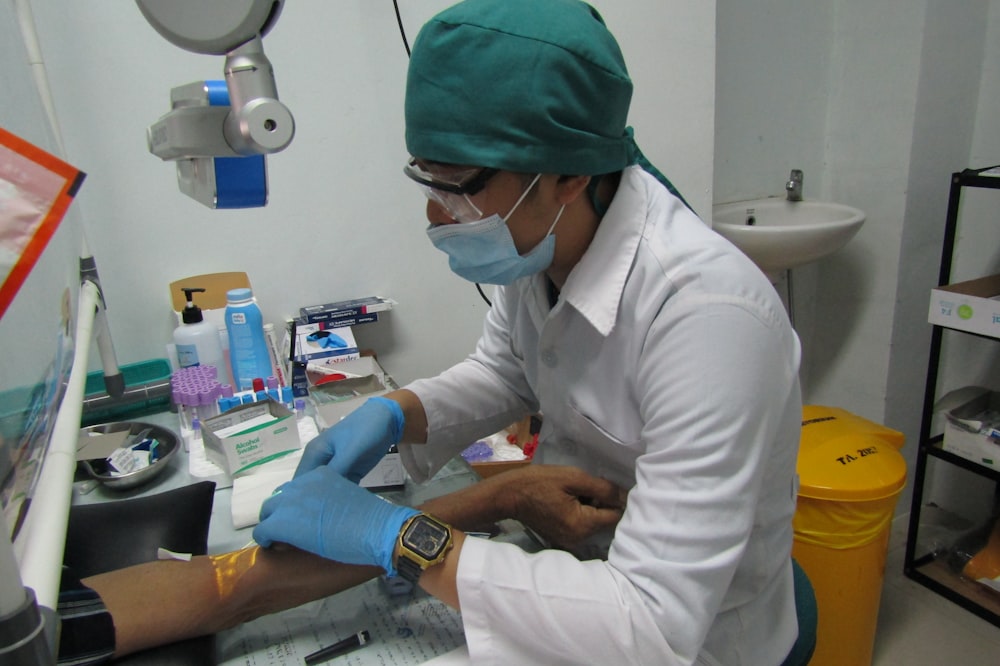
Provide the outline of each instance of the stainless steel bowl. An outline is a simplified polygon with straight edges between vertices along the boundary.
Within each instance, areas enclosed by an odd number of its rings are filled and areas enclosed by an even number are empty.
[[[109,488],[122,490],[133,488],[148,482],[164,471],[177,450],[179,442],[178,436],[171,430],[154,424],[137,421],[123,421],[96,425],[82,429],[82,433],[94,433],[107,434],[128,431],[130,435],[136,436],[148,429],[148,436],[158,440],[158,447],[162,447],[162,454],[154,463],[142,469],[123,475],[114,475],[97,471],[88,460],[80,461],[83,467],[90,476]]]

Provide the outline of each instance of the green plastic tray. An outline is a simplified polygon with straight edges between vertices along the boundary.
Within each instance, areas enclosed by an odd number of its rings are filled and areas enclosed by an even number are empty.
[[[163,397],[151,398],[88,410],[81,418],[81,426],[86,426],[140,416],[165,410],[170,407],[170,399],[168,395]],[[151,359],[144,361],[120,366],[125,383],[126,389],[150,383],[170,380],[171,372],[169,362],[165,359]],[[88,372],[85,388],[85,396],[90,397],[105,393],[103,371]]]

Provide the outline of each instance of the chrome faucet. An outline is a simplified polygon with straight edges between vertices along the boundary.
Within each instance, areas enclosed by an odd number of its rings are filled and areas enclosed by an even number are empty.
[[[796,169],[792,169],[788,180],[785,186],[787,198],[788,201],[795,202],[802,201],[802,188],[803,174],[802,170]]]

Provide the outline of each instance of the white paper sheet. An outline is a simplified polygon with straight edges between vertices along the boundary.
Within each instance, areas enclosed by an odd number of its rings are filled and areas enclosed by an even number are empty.
[[[377,579],[336,595],[281,613],[260,618],[217,636],[219,663],[223,666],[301,666],[305,656],[323,647],[365,629],[371,633],[371,643],[330,661],[331,666],[363,666],[370,664],[389,666],[410,666],[450,653],[465,644],[460,614],[445,604],[419,590],[407,595],[394,597],[387,595],[381,581]]]

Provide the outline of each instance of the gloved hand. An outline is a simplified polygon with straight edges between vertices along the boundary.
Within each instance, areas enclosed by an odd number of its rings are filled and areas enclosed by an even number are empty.
[[[395,543],[404,522],[419,512],[412,508],[394,504],[347,480],[328,465],[302,475],[283,485],[262,505],[259,524],[253,530],[253,538],[260,546],[267,547],[276,542],[286,543],[326,558],[345,563],[381,566],[390,576],[397,575],[391,561]]]
[[[318,467],[328,465],[356,484],[374,468],[393,445],[398,444],[402,436],[404,425],[404,418],[401,406],[393,400],[378,396],[369,399],[339,422],[322,432],[307,444],[295,473],[295,478]]]

